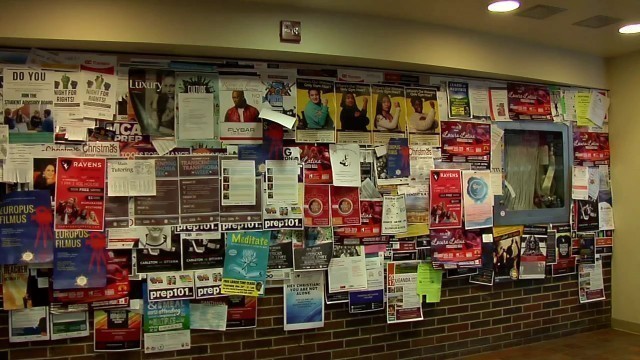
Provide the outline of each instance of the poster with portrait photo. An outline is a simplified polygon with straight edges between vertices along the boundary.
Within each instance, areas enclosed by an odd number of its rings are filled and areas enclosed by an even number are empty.
[[[304,192],[304,226],[331,226],[330,195],[330,185],[305,185]]]
[[[573,207],[575,224],[577,231],[582,232],[599,231],[599,207],[598,200],[590,198],[587,200],[574,200],[574,205]]]
[[[372,107],[373,111],[372,115],[373,125],[372,127],[374,144],[387,144],[390,138],[406,137],[406,114],[405,89],[403,86],[385,85],[379,85],[371,84],[372,94]]]
[[[54,199],[56,186],[56,174],[57,158],[33,158],[33,190],[45,190],[49,192],[52,200]]]
[[[366,145],[371,144],[371,130],[373,122],[371,118],[372,111],[371,88],[369,84],[357,83],[346,83],[336,82],[336,99],[338,116],[336,121],[337,135],[337,143],[357,144]]]
[[[297,78],[297,110],[296,141],[302,143],[335,143],[336,108],[335,89],[333,81]]]
[[[460,170],[449,170],[443,169],[441,170],[431,170],[430,181],[430,228],[456,228],[462,226],[462,178]]]
[[[263,107],[268,104],[272,110],[291,117],[296,117],[296,71],[287,69],[271,69],[260,73],[263,86]],[[283,128],[283,139],[295,140],[295,129]]]
[[[523,232],[523,226],[502,226],[493,228],[494,258],[494,264],[495,282],[510,280],[517,280],[519,277],[521,240]]]
[[[262,120],[259,117],[259,113],[263,106],[263,91],[264,87],[259,77],[247,74],[247,76],[233,75],[223,75],[219,77],[219,86],[220,118],[219,122],[220,140],[227,144],[258,144],[262,142],[263,134]]]
[[[346,187],[330,186],[331,204],[331,213],[332,223],[334,226],[349,225],[360,225],[361,223],[360,207],[359,188],[355,187]]]
[[[318,270],[327,269],[331,260],[333,252],[333,227],[305,227],[304,232],[304,238],[297,237],[293,241],[294,271]]]
[[[440,146],[440,118],[438,102],[438,87],[407,87],[405,90],[405,98],[407,113],[407,125],[410,145],[417,145]]]
[[[173,70],[134,68],[129,69],[128,89],[129,93],[128,112],[128,120],[137,122],[141,129],[143,135],[149,135],[155,137],[173,137],[175,134],[176,78]]]

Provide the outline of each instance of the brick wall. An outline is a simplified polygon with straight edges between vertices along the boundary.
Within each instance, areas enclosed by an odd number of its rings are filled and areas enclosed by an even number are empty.
[[[386,325],[384,311],[362,315],[350,315],[344,303],[326,306],[325,327],[321,329],[285,332],[282,328],[283,300],[280,289],[269,289],[265,298],[259,300],[258,327],[254,329],[222,332],[192,330],[192,349],[184,351],[145,355],[141,352],[114,353],[107,355],[93,353],[92,337],[58,341],[8,344],[7,313],[0,314],[0,360],[39,359],[77,360],[98,359],[130,360],[137,359],[247,360],[254,359],[320,360],[352,358],[377,360],[418,358],[423,359],[445,359],[527,344],[583,332],[609,327],[611,315],[611,277],[610,260],[606,258],[603,262],[607,301],[579,304],[577,296],[577,275],[539,280],[524,280],[500,284],[490,287],[467,284],[467,278],[444,280],[441,303],[425,305],[423,321]]]

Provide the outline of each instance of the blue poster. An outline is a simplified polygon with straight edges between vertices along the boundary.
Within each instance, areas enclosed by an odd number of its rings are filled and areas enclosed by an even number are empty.
[[[53,228],[53,215],[49,191],[37,190],[33,191],[16,191],[7,195],[5,201],[0,204],[0,264],[16,264],[21,263],[40,264],[53,262],[54,235]]]
[[[70,230],[66,231],[56,231],[53,271],[53,290],[88,288],[101,288],[106,286],[106,236],[104,232],[75,230]]]
[[[295,272],[289,281],[285,281],[284,288],[284,331],[324,327],[324,271],[306,271],[304,272]]]
[[[410,173],[410,152],[407,138],[391,138],[388,143],[387,150],[387,174],[389,178],[402,178],[409,177]]]
[[[352,313],[366,312],[380,310],[384,310],[384,292],[383,288],[378,290],[349,291],[349,312]]]
[[[226,234],[226,244],[222,284],[222,293],[229,295],[237,295],[256,296],[263,295],[265,286],[270,244],[271,231],[253,231],[251,232],[230,232]]]

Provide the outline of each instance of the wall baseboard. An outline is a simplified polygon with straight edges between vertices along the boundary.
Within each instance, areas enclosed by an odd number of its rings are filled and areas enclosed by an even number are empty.
[[[611,327],[614,329],[633,333],[640,334],[640,323],[637,323],[619,319],[612,318],[611,321]]]

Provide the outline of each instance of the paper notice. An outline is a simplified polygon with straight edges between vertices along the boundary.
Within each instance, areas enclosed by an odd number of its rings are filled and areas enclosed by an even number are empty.
[[[573,166],[572,177],[572,199],[579,200],[588,200],[589,194],[588,188],[589,180],[589,174],[588,167],[582,166]]]
[[[229,205],[255,205],[256,199],[255,160],[221,160],[222,174],[222,200],[221,204],[224,206]]]
[[[15,144],[10,144],[8,147],[8,154],[6,159],[3,163],[3,177],[5,182],[26,183],[29,183],[33,181],[33,165],[32,146]]]
[[[194,140],[211,139],[215,138],[214,113],[214,93],[181,93],[178,95],[180,116],[178,124],[179,128],[178,135],[180,139],[190,139]]]
[[[333,186],[340,186],[359,187],[361,183],[360,172],[360,149],[358,144],[330,144],[329,147],[330,156],[333,173]]]
[[[109,196],[156,196],[155,160],[110,160],[108,163],[108,192]]]

